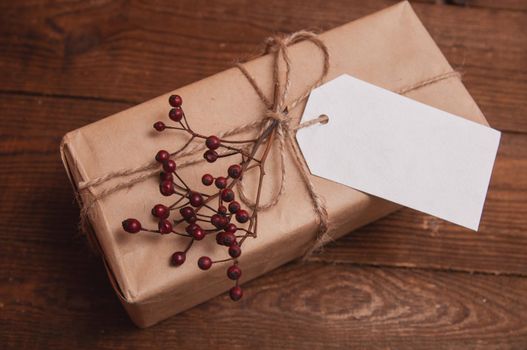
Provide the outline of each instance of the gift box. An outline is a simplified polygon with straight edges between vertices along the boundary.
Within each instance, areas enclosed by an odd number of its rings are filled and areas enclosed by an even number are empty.
[[[187,260],[191,262],[175,268],[169,262],[170,256],[187,244],[184,237],[173,235],[140,234],[131,235],[123,231],[121,224],[124,218],[133,217],[154,228],[156,222],[149,212],[157,202],[172,203],[158,193],[158,176],[151,176],[142,181],[96,200],[87,213],[90,229],[89,235],[100,251],[114,289],[133,321],[140,327],[146,327],[227,291],[233,284],[225,275],[226,266],[215,263],[209,271],[201,271],[194,262],[204,254],[215,259],[227,258],[225,250],[220,250],[213,239],[205,240],[188,252]],[[151,160],[159,149],[177,150],[187,140],[176,133],[157,133],[150,127],[156,120],[167,120],[168,98],[171,94],[183,95],[185,112],[194,129],[205,135],[217,134],[261,119],[265,113],[265,106],[245,76],[238,69],[232,68],[66,134],[61,145],[62,160],[81,203],[90,203],[102,193],[132,179],[136,174],[111,177],[80,192],[78,185],[126,169],[132,169]],[[328,48],[331,63],[325,82],[344,73],[393,91],[403,92],[407,97],[485,125],[486,120],[458,77],[431,38],[407,2],[402,2],[379,12],[323,33],[319,37]],[[240,283],[244,283],[304,254],[314,243],[319,227],[312,203],[298,168],[289,149],[284,149],[285,190],[277,204],[259,214],[258,238],[246,241],[239,264],[244,268]],[[310,176],[317,192],[323,198],[328,211],[330,224],[329,237],[335,239],[396,210],[397,205],[325,179]],[[288,49],[291,62],[290,97],[300,96],[320,75],[322,60],[317,48],[309,42],[299,42]],[[268,97],[273,95],[273,56],[269,53],[243,65]],[[263,202],[274,196],[279,189],[281,173],[279,149],[273,145],[262,195]],[[201,187],[201,175],[212,166],[205,162],[198,162],[181,170],[190,187]],[[298,121],[303,111],[303,104],[288,113],[292,119]],[[246,179],[248,193],[252,187]],[[251,135],[252,131],[248,130],[242,135]]]

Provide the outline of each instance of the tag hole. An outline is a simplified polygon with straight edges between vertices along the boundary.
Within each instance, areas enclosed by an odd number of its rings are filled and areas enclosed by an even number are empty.
[[[320,120],[320,124],[322,124],[323,125],[328,123],[329,122],[329,118],[328,116],[323,114],[319,116]]]

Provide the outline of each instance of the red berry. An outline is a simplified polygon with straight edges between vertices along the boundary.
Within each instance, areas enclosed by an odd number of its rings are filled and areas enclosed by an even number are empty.
[[[178,122],[181,120],[182,116],[182,112],[183,112],[181,107],[176,107],[170,109],[168,114],[169,118],[177,122]]]
[[[229,223],[225,229],[225,232],[232,233],[234,234],[237,230],[237,226],[234,224],[230,223],[230,225]]]
[[[176,169],[176,165],[175,161],[174,161],[170,159],[163,161],[163,170],[168,173],[173,173]]]
[[[160,187],[160,192],[165,196],[169,196],[173,194],[174,194],[174,186],[172,181],[168,180],[165,180],[161,182]]]
[[[226,233],[224,240],[227,246],[230,246],[234,244],[237,244],[237,240],[235,235],[233,234],[235,233],[227,232]]]
[[[231,288],[229,292],[230,297],[233,301],[237,301],[241,299],[243,295],[243,291],[240,286],[236,286],[232,288]]]
[[[159,132],[164,131],[166,127],[164,123],[160,121],[158,121],[153,124],[154,129],[158,131]]]
[[[205,233],[201,227],[197,227],[197,228],[193,230],[192,235],[195,240],[201,240],[205,237]]]
[[[125,231],[129,233],[136,233],[142,230],[141,224],[138,220],[133,218],[128,218],[130,219],[127,219],[122,222],[122,226]]]
[[[227,222],[226,217],[223,216],[219,214],[214,214],[211,218],[211,222],[214,226],[218,228],[222,228],[226,226],[227,224]]]
[[[172,108],[169,112],[169,118],[174,121],[176,122],[180,122],[183,116],[183,111],[181,107],[174,107],[176,108]]]
[[[160,163],[162,163],[166,161],[170,158],[170,153],[165,150],[162,150],[158,151],[155,157],[155,160]]]
[[[164,205],[160,204],[158,204],[154,206],[151,211],[153,216],[163,219],[167,219],[170,214],[170,212],[169,208]]]
[[[219,245],[223,245],[223,243],[225,232],[221,232],[216,235],[216,243]]]
[[[228,268],[227,273],[228,278],[234,280],[238,280],[241,276],[242,272],[240,268],[236,265],[233,265]]]
[[[235,195],[233,191],[230,189],[223,189],[221,192],[221,199],[226,202],[230,202],[234,200]]]
[[[200,226],[194,223],[190,223],[185,229],[188,234],[192,235],[194,231],[201,228]]]
[[[185,252],[176,252],[172,255],[171,260],[172,265],[176,266],[180,266],[181,265],[185,262],[186,258],[186,256]]]
[[[195,212],[193,208],[188,206],[180,209],[179,211],[181,215],[184,219],[187,219],[192,217],[195,216]]]
[[[221,177],[216,178],[215,183],[215,185],[218,189],[222,189],[226,187],[227,185],[227,179],[225,177],[219,176]]]
[[[226,227],[229,223],[230,219],[229,218],[225,216],[221,216],[222,220],[220,229],[221,227],[222,229]]]
[[[219,212],[217,213],[223,216],[225,216],[227,213],[227,208],[225,206],[221,205],[222,206],[219,206],[217,211]]]
[[[200,193],[196,192],[191,192],[189,195],[189,200],[191,205],[195,207],[198,207],[202,205],[203,203],[203,197]]]
[[[230,177],[235,178],[235,179],[240,177],[241,176],[242,168],[240,165],[236,164],[232,165],[228,168],[228,173]]]
[[[203,270],[208,270],[212,265],[212,261],[209,257],[205,256],[203,256],[199,258],[198,263],[199,268]]]
[[[214,181],[214,177],[212,175],[208,174],[204,174],[202,177],[202,183],[206,186],[210,186]]]
[[[173,228],[172,223],[168,220],[164,219],[159,221],[158,226],[159,232],[162,234],[166,234],[171,233]]]
[[[221,143],[219,138],[215,136],[208,136],[205,142],[208,149],[209,147],[209,150],[215,150],[219,147]]]
[[[204,157],[207,162],[212,163],[216,161],[218,157],[218,155],[216,151],[212,150],[208,150],[204,153]]]
[[[178,95],[171,95],[169,98],[169,104],[173,107],[180,107],[182,104],[182,98]]]
[[[230,246],[236,243],[236,238],[234,234],[230,232],[223,232],[221,237],[221,241],[220,243],[225,246]]]
[[[229,247],[228,253],[229,252],[230,257],[236,258],[240,256],[241,254],[241,249],[238,244],[234,243]]]
[[[173,175],[170,173],[165,172],[161,172],[160,175],[160,181],[168,181],[172,182],[173,180]]]
[[[188,224],[195,223],[197,221],[197,217],[196,215],[192,215],[192,216],[185,218],[184,217],[185,222],[190,223]]]
[[[238,212],[241,208],[241,206],[237,201],[233,201],[228,205],[229,212],[234,213]]]
[[[241,223],[244,223],[248,221],[249,220],[249,216],[248,212],[242,209],[236,213],[236,220]]]

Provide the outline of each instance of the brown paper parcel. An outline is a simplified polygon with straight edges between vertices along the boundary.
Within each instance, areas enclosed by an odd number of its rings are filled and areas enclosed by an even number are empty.
[[[133,321],[140,327],[146,327],[227,291],[234,283],[225,277],[228,264],[216,264],[207,272],[199,270],[195,262],[203,254],[219,260],[228,257],[225,249],[219,249],[212,237],[194,245],[187,255],[187,263],[177,268],[170,266],[169,259],[172,253],[185,247],[188,239],[174,235],[139,234],[131,235],[122,230],[121,223],[124,218],[135,217],[145,226],[157,227],[149,211],[157,203],[170,204],[174,199],[161,196],[158,191],[158,177],[154,177],[101,199],[94,206],[89,218],[114,288]],[[215,134],[263,118],[264,106],[244,76],[233,68],[164,95],[66,134],[61,149],[63,160],[73,185],[99,177],[114,171],[136,167],[150,161],[159,149],[177,150],[188,137],[179,131],[156,133],[150,126],[157,120],[166,120],[169,107],[167,101],[170,93],[177,93],[184,98],[184,110],[193,128],[203,134]],[[321,34],[320,37],[329,49],[331,66],[326,82],[346,73],[395,92],[453,70],[420,22],[406,1],[379,12]],[[258,238],[246,240],[240,262],[243,271],[242,284],[302,255],[314,241],[318,225],[312,204],[290,152],[286,152],[286,189],[278,204],[259,215]],[[313,176],[317,191],[325,200],[329,212],[330,236],[334,239],[396,210],[399,206],[333,182]],[[408,92],[405,96],[485,125],[485,118],[458,78],[451,77]],[[298,97],[320,74],[322,58],[316,47],[305,41],[289,48],[292,63],[290,99]],[[268,96],[272,96],[272,57],[268,55],[249,61],[245,66]],[[276,147],[268,163],[268,173],[263,188],[264,202],[277,190],[280,171]],[[204,172],[219,173],[218,169],[204,162],[183,169],[182,175],[191,186],[204,190],[199,180]],[[81,200],[86,201],[101,191],[128,179],[118,178],[81,192]],[[296,121],[300,118],[304,104],[289,113]],[[248,194],[252,193],[249,179],[244,180]],[[221,163],[223,170],[228,163]]]

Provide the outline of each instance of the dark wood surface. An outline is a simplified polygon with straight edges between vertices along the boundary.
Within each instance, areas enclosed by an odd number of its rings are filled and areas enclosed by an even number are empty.
[[[329,245],[324,253],[305,263],[293,262],[246,285],[245,299],[234,305],[223,295],[148,329],[141,331],[132,325],[111,289],[100,261],[89,252],[82,238],[75,234],[78,212],[57,151],[63,133],[229,67],[235,59],[256,53],[263,38],[274,32],[289,32],[304,28],[328,29],[396,3],[388,0],[358,1],[82,1],[0,0],[0,226],[0,348],[24,349],[41,348],[131,349],[136,348],[336,348],[459,348],[527,349],[527,93],[527,0],[415,1],[414,8],[453,66],[464,72],[464,82],[492,125],[504,133],[479,233],[474,233],[406,208]]]

